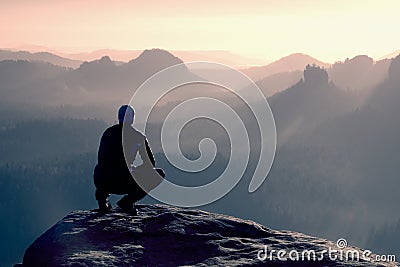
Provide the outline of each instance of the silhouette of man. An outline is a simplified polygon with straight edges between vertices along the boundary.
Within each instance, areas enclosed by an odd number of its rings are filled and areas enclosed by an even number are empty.
[[[98,162],[94,170],[94,183],[96,187],[95,197],[98,202],[100,212],[106,213],[111,211],[112,207],[108,199],[109,194],[126,194],[116,203],[123,211],[133,215],[137,214],[135,202],[145,197],[149,191],[159,184],[165,175],[162,169],[154,169],[155,161],[146,137],[132,127],[134,119],[134,112],[133,108],[127,105],[122,105],[118,112],[118,119],[119,123],[108,128],[103,134],[100,143],[98,154]],[[142,165],[133,169],[132,174],[130,167],[138,153],[143,161]],[[140,179],[140,183],[144,189],[139,186],[135,180]],[[131,176],[134,175],[135,179]]]

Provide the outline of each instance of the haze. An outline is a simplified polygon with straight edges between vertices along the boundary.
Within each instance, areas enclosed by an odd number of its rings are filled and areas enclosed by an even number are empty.
[[[266,62],[274,60],[295,52],[310,54],[326,62],[332,62],[360,54],[367,54],[374,58],[379,58],[398,49],[400,40],[397,30],[399,23],[398,13],[400,1],[306,1],[259,1],[253,0],[233,4],[229,1],[185,1],[181,0],[167,1],[92,1],[56,1],[44,0],[32,1],[0,1],[0,47],[7,48],[43,46],[60,51],[73,53],[104,48],[138,50],[155,47],[171,50],[226,50],[251,58],[261,58]]]

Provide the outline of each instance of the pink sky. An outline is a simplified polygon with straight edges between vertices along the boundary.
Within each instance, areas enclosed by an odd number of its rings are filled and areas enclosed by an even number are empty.
[[[15,47],[23,45],[40,45],[67,52],[86,51],[103,48],[136,50],[156,47],[172,50],[226,50],[249,57],[258,57],[270,61],[297,52],[306,53],[325,61],[330,62],[359,54],[367,54],[375,58],[379,58],[400,48],[400,38],[398,33],[400,1],[324,1],[320,0],[302,1],[241,1],[240,5],[233,1],[222,0],[186,1],[181,0],[167,1],[90,0],[86,1],[76,0],[61,1],[53,0],[0,1],[0,47]]]

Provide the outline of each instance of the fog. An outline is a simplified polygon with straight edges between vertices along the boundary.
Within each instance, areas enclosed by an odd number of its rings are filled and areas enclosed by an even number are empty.
[[[219,86],[211,85],[188,85],[177,88],[166,95],[157,103],[147,122],[146,133],[156,157],[157,165],[165,169],[168,180],[178,184],[192,186],[208,183],[220,175],[230,160],[233,145],[245,150],[244,144],[231,144],[229,134],[221,124],[206,118],[191,121],[182,128],[179,143],[182,152],[189,160],[200,157],[199,144],[203,138],[213,139],[217,149],[216,157],[210,167],[198,173],[190,173],[179,170],[169,163],[164,153],[160,137],[162,124],[173,108],[187,99],[198,97],[211,97],[227,104],[237,113],[246,127],[250,142],[250,157],[243,178],[233,190],[220,200],[199,208],[253,220],[275,229],[289,229],[334,240],[343,236],[352,245],[368,248],[380,253],[398,254],[400,229],[399,200],[399,171],[400,101],[400,56],[395,59],[375,62],[366,57],[359,57],[329,66],[308,65],[293,77],[286,74],[294,70],[282,67],[281,74],[268,74],[255,81],[267,98],[276,122],[277,136],[277,148],[275,160],[267,179],[257,191],[249,194],[248,187],[260,155],[260,143],[270,141],[270,136],[261,136],[258,123],[250,108],[238,96]],[[8,265],[19,261],[25,248],[41,233],[72,210],[96,208],[92,174],[101,133],[116,120],[116,111],[121,104],[129,103],[133,93],[150,76],[166,67],[181,63],[180,59],[163,50],[149,50],[127,63],[117,64],[106,57],[95,61],[84,63],[75,69],[57,66],[43,62],[0,60],[0,150],[1,203],[6,219],[1,222],[1,256]],[[271,75],[283,82],[271,90]],[[195,77],[202,74],[188,71],[188,77]],[[169,122],[178,127],[178,117]],[[142,202],[155,203],[151,198],[147,197]],[[218,108],[205,107],[212,111],[219,112]],[[138,117],[142,110],[139,106],[136,110]],[[263,71],[257,70],[257,75],[262,76]]]

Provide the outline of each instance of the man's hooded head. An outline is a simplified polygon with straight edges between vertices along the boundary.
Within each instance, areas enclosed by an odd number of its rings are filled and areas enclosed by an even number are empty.
[[[125,123],[132,124],[134,120],[134,109],[128,105],[122,105],[119,110],[118,113],[118,119],[119,123]]]

